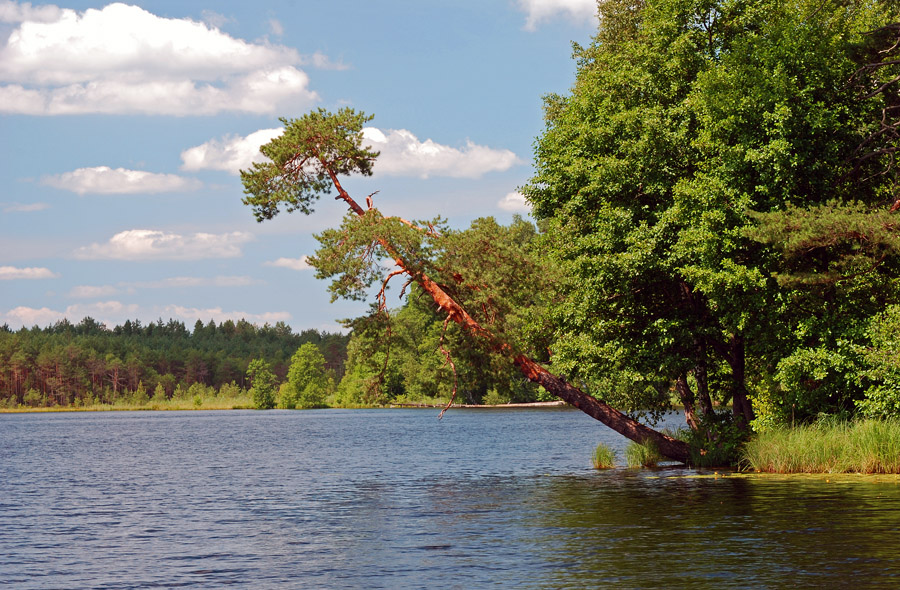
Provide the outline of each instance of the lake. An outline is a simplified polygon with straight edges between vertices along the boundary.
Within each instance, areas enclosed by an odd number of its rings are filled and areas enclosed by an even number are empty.
[[[696,472],[679,468],[592,470],[590,453],[601,440],[622,451],[626,441],[579,411],[564,409],[453,409],[439,422],[436,410],[395,410],[49,413],[0,415],[0,587],[17,589],[244,588],[678,588],[900,588],[900,487],[894,479],[878,482],[872,479],[694,477]]]

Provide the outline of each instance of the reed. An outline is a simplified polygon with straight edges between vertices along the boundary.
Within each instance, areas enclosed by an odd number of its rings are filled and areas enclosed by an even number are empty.
[[[604,443],[599,443],[597,447],[594,450],[591,458],[594,469],[609,469],[615,467],[616,454],[614,450]]]
[[[656,467],[664,458],[657,447],[653,442],[648,440],[647,442],[641,443],[630,441],[625,450],[625,455],[626,461],[629,467]]]
[[[744,468],[760,472],[783,473],[845,473],[900,474],[900,420],[893,419],[881,420],[848,421],[822,421],[809,425],[777,429],[761,433],[744,446],[742,464]]]

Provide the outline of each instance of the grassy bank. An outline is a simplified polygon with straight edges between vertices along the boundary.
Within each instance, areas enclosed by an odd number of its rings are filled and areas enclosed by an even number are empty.
[[[755,471],[773,473],[859,473],[900,474],[900,420],[865,420],[850,422],[839,422],[825,421],[810,425],[779,429],[761,433],[746,444],[743,451],[745,468]]]
[[[139,411],[156,410],[160,411],[175,410],[215,410],[248,409],[253,408],[253,401],[247,393],[233,397],[197,397],[189,399],[181,398],[175,398],[167,400],[151,400],[142,402],[124,401],[119,401],[112,403],[98,403],[61,406],[51,406],[37,407],[23,406],[0,408],[0,413],[54,412],[105,411]]]

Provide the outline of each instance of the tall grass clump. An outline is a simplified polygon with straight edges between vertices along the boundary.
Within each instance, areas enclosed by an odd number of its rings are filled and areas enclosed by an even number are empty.
[[[656,467],[664,458],[655,443],[649,440],[641,443],[630,441],[625,450],[625,456],[628,467]]]
[[[743,466],[759,472],[784,473],[845,473],[900,474],[900,420],[894,419],[877,420],[869,419],[851,422],[827,420],[792,428],[778,428],[761,433],[746,444],[743,451]]]
[[[599,443],[592,453],[592,464],[595,469],[609,469],[615,467],[615,459],[616,455],[614,450],[604,443]]]

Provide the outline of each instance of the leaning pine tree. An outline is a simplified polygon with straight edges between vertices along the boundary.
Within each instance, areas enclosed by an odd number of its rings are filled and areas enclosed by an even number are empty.
[[[459,325],[488,351],[506,357],[528,379],[630,439],[639,442],[651,441],[669,458],[685,462],[689,460],[689,449],[687,444],[650,428],[586,393],[549,371],[511,343],[508,326],[478,283],[468,281],[465,267],[449,268],[440,263],[453,257],[446,255],[446,242],[453,242],[453,231],[447,235],[434,223],[416,224],[397,217],[385,217],[374,207],[370,195],[364,207],[344,189],[340,179],[351,174],[371,175],[378,153],[364,145],[363,125],[373,117],[346,108],[332,114],[320,109],[297,119],[283,119],[284,133],[260,148],[269,161],[254,164],[251,170],[241,172],[246,195],[244,202],[252,207],[257,221],[273,218],[281,209],[311,213],[313,204],[320,196],[336,192],[336,198],[350,209],[340,228],[323,232],[318,238],[323,245],[310,262],[317,270],[319,278],[331,278],[332,297],[363,299],[370,287],[381,281],[380,306],[389,280],[402,275],[429,296],[446,319]],[[386,274],[381,263],[384,258],[391,258],[397,267]],[[476,305],[473,309],[465,308],[466,298]]]

